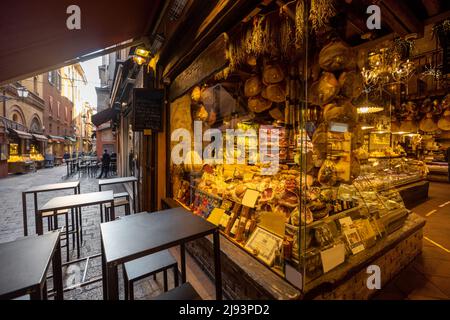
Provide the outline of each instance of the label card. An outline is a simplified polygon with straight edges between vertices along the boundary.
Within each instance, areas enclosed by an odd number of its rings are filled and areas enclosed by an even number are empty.
[[[247,207],[254,208],[257,200],[260,195],[260,192],[256,190],[250,189],[248,189],[246,190],[241,203],[242,203],[242,205]]]
[[[321,251],[320,254],[322,262],[323,270],[324,274],[325,273],[331,270],[345,261],[345,245],[341,243],[329,249]]]
[[[225,210],[220,208],[214,208],[211,212],[207,220],[217,226],[218,226],[221,220],[222,216],[225,212]]]
[[[353,223],[353,221],[351,217],[345,217],[340,219],[339,218],[339,222],[340,224],[342,229],[350,228]]]

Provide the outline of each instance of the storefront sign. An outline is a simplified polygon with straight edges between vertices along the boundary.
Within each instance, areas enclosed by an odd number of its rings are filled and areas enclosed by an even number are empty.
[[[141,88],[133,88],[133,131],[143,131],[148,132],[148,130],[156,132],[161,132],[163,129],[163,123],[162,119],[163,115],[164,99],[164,90],[160,90]]]
[[[171,86],[169,96],[171,102],[182,95],[195,85],[222,69],[228,62],[226,54],[227,43],[228,43],[226,34],[222,34],[201,53],[192,63],[189,67],[176,77]]]

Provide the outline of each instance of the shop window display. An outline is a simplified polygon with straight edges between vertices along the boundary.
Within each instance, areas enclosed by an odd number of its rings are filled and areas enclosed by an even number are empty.
[[[357,105],[363,101],[376,103],[368,93],[363,70],[357,60],[355,51],[332,33],[322,37],[319,33],[327,25],[330,12],[318,17],[306,14],[301,0],[293,8],[297,19],[293,20],[285,13],[273,12],[229,31],[228,65],[172,102],[170,107],[172,142],[171,184],[173,197],[186,208],[219,226],[223,236],[284,278],[287,266],[297,269],[303,278],[303,286],[345,263],[351,263],[351,257],[362,253],[402,226],[409,213],[395,187],[403,183],[421,179],[426,175],[426,167],[418,160],[403,158],[406,153],[391,132],[391,101],[370,116],[375,125],[365,128],[367,110]],[[316,48],[307,47],[309,34],[321,38]],[[310,19],[311,31],[306,26],[306,16]],[[185,161],[173,162],[174,154]],[[187,134],[180,139],[179,128]],[[367,63],[371,63],[372,56],[366,56]]]

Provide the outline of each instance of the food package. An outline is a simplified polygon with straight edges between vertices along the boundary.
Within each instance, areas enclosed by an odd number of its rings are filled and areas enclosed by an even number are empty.
[[[272,188],[266,188],[261,194],[259,202],[261,203],[268,202],[272,201],[274,198],[274,192]]]
[[[259,96],[255,96],[257,97],[250,97],[248,100],[248,106],[249,110],[256,113],[260,113],[265,111],[271,108],[272,104],[272,102],[261,97]]]
[[[437,124],[434,121],[432,117],[432,113],[430,112],[431,113],[427,113],[425,117],[420,121],[419,125],[419,129],[425,132],[433,132],[438,130],[439,129]]]
[[[350,163],[349,159],[346,159],[349,157],[341,157],[337,163],[336,166],[337,178],[339,181],[348,182],[350,179]]]
[[[333,161],[326,159],[323,163],[319,171],[318,176],[318,182],[325,186],[333,186],[336,184],[337,180],[337,172],[336,167]]]
[[[291,216],[290,223],[295,226],[299,226],[300,222],[304,227],[304,225],[308,225],[312,223],[314,220],[313,215],[311,211],[307,206],[305,210],[301,210],[301,214],[298,206],[292,211]]]
[[[286,99],[286,93],[284,87],[280,84],[271,84],[266,87],[266,93],[268,100],[278,103],[284,102]]]
[[[238,184],[234,189],[234,198],[240,202],[242,199],[244,195],[246,190],[247,190],[247,186],[243,184]]]
[[[294,208],[292,207],[296,207],[299,203],[299,199],[297,194],[291,191],[285,190],[280,196],[278,200],[278,203],[284,206]]]
[[[202,91],[200,87],[198,86],[196,86],[192,91],[191,95],[191,99],[195,102],[199,102],[201,99],[201,95]]]
[[[204,122],[209,119],[209,115],[204,105],[202,104],[201,104],[196,108],[195,119],[195,120],[199,120]]]
[[[446,109],[448,110],[444,111],[443,116],[438,122],[438,128],[444,131],[450,131],[450,109]]]
[[[351,163],[350,170],[351,168],[350,175],[350,181],[352,181],[356,179],[361,173],[361,168],[359,160],[354,154],[351,159]]]
[[[269,113],[273,119],[280,121],[284,121],[285,119],[284,115],[278,107],[277,107],[270,110]]]
[[[276,213],[285,217],[285,222],[288,223],[289,223],[291,215],[291,213],[293,210],[292,208],[284,206],[285,205],[277,205],[274,210]]]
[[[354,149],[353,153],[356,158],[360,161],[363,160],[367,160],[369,157],[369,153],[363,148],[359,148],[355,150]]]
[[[357,71],[350,71],[344,72],[339,76],[339,84],[341,88],[340,92],[344,96],[351,99],[355,99],[360,96],[363,91],[363,79],[361,73]]]
[[[246,60],[246,62],[248,65],[253,67],[257,65],[257,60],[256,56],[252,55],[249,55]]]
[[[278,64],[268,64],[264,67],[263,74],[263,83],[267,85],[272,84],[278,83],[284,80],[284,73],[282,67]]]
[[[323,47],[319,54],[319,64],[322,69],[328,71],[337,71],[342,70],[352,63],[348,58],[354,58],[348,46],[341,41],[335,41],[337,42],[332,42]]]
[[[352,125],[357,122],[357,113],[356,108],[352,105],[350,101],[343,101],[343,100],[338,103],[340,104],[333,103],[327,104],[324,108],[324,120],[328,122],[337,122],[346,123]]]
[[[352,145],[352,150],[354,150],[360,148],[364,145],[364,134],[361,126],[358,124],[353,128]]]
[[[339,83],[334,75],[334,74],[328,72],[324,72],[318,81],[312,84],[310,94],[311,99],[312,103],[316,104],[321,106],[329,102],[336,97],[340,90]]]
[[[328,134],[327,125],[323,122],[315,131],[313,135],[312,141],[313,145],[313,151],[319,160],[324,158],[325,157],[326,157],[327,148]]]
[[[261,93],[262,88],[262,84],[260,79],[256,74],[245,81],[244,89],[244,93],[246,97],[252,97],[256,96]]]
[[[407,120],[402,121],[400,125],[400,131],[403,132],[417,132],[417,123],[413,120],[413,116],[409,116],[405,119]]]
[[[431,99],[428,98],[423,101],[419,111],[421,112],[419,113],[427,114],[431,112],[432,112],[433,106]]]

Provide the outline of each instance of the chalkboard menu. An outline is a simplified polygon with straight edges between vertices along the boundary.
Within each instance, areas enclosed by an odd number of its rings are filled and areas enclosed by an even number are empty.
[[[164,90],[160,90],[141,88],[133,88],[133,131],[139,131],[150,130],[158,132],[162,131],[163,127],[162,119],[162,115],[164,104]]]

